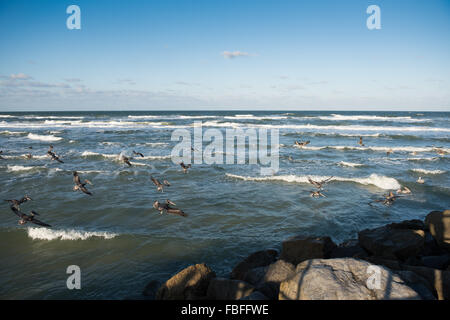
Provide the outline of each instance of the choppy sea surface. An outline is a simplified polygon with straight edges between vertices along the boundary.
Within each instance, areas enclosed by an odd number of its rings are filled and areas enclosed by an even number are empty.
[[[186,112],[52,112],[0,113],[0,148],[3,152],[0,162],[0,199],[18,199],[27,193],[33,200],[21,205],[22,212],[34,210],[40,213],[39,219],[52,225],[50,229],[28,224],[22,227],[6,201],[0,207],[0,299],[138,299],[149,280],[164,280],[190,264],[205,262],[224,277],[238,261],[254,251],[269,248],[280,248],[281,241],[293,235],[329,235],[337,242],[356,237],[359,230],[407,219],[422,219],[432,210],[448,209],[450,205],[450,112],[254,112]],[[270,176],[260,176],[260,164],[194,164],[186,175],[170,158],[171,151],[178,142],[170,140],[174,129],[194,130],[194,122],[201,122],[203,131],[214,128],[223,131],[234,128],[279,129],[279,171]],[[186,218],[158,213],[152,207],[152,201],[170,199],[188,214]],[[412,192],[388,207],[367,204],[402,186],[407,186]],[[68,265],[78,265],[81,269],[81,290],[67,290]],[[94,185],[88,187],[93,196],[73,191],[72,170],[77,170],[83,179],[89,179]],[[306,179],[322,180],[331,176],[332,180],[324,188],[325,197],[318,199],[309,196],[314,187]],[[149,179],[151,175],[172,184],[159,193]],[[131,168],[119,160],[121,155],[132,156],[133,150],[143,153],[145,157],[133,157]],[[52,162],[46,153],[50,144],[65,163]],[[294,146],[294,140],[311,141],[305,148]],[[419,176],[425,180],[424,185],[416,182]],[[364,146],[357,144],[362,135]],[[248,149],[248,144],[236,147]],[[31,152],[32,159],[25,158]]]

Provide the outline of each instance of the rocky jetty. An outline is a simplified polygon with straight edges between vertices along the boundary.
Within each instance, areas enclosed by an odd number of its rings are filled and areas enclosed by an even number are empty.
[[[300,235],[287,239],[281,243],[281,253],[273,249],[264,250],[253,253],[236,265],[230,273],[229,278],[217,277],[214,271],[205,264],[199,264],[187,267],[161,285],[153,279],[145,288],[143,294],[148,298],[164,300],[197,300],[201,299],[216,300],[382,300],[396,299],[413,300],[419,299],[432,300],[450,300],[450,210],[430,212],[424,220],[410,220],[360,231],[357,239],[351,239],[337,245],[328,237],[307,237]]]

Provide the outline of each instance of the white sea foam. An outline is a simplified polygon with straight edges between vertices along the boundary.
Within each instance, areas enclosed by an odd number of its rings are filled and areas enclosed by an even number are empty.
[[[88,231],[72,229],[63,229],[57,230],[46,228],[32,227],[28,227],[27,231],[30,238],[38,240],[86,240],[93,237],[97,237],[107,239],[112,239],[119,235],[118,234],[105,231]]]
[[[412,171],[424,174],[429,174],[436,175],[445,173],[447,171],[439,170],[429,170],[418,168],[416,169],[412,169]]]
[[[7,170],[8,172],[12,172],[29,171],[35,169],[45,169],[45,167],[35,166],[26,166],[16,165],[10,166],[12,165],[7,165]]]
[[[16,116],[8,115],[0,115],[0,118],[12,118]]]
[[[434,152],[436,149],[433,147],[419,147],[405,146],[401,147],[379,146],[369,146],[365,147],[355,146],[305,146],[301,147],[294,144],[293,146],[299,148],[307,150],[320,150],[325,149],[348,150],[359,150],[364,151],[368,150],[380,152],[386,152],[391,150],[394,152]],[[446,154],[450,152],[450,148],[442,148],[440,149],[446,152]]]
[[[432,119],[421,119],[413,118],[409,116],[395,116],[389,117],[385,116],[367,115],[347,115],[333,114],[330,116],[323,116],[317,117],[322,120],[341,121],[357,121],[361,120],[370,121],[385,121],[406,122],[423,122],[432,121]]]
[[[47,141],[58,141],[63,139],[64,138],[54,136],[52,135],[41,135],[30,133],[29,133],[27,137],[30,139],[34,140]]]
[[[118,154],[103,154],[95,152],[88,151],[84,151],[81,155],[81,156],[86,157],[95,156],[99,156],[107,158],[115,158],[119,159],[120,157],[120,155]]]
[[[381,189],[391,190],[400,188],[400,184],[396,179],[388,177],[375,174],[372,174],[369,177],[359,178],[333,177],[330,181],[354,182],[359,184],[366,185],[373,185]],[[226,173],[226,175],[233,178],[240,179],[247,181],[281,181],[293,183],[298,183],[309,184],[308,177],[309,177],[313,180],[320,181],[326,179],[330,177],[324,176],[305,176],[290,175],[268,176],[257,177],[243,176],[235,175]]]
[[[26,132],[16,131],[12,131],[4,130],[5,131],[1,131],[0,134],[9,135],[20,135],[28,133]]]
[[[364,165],[359,163],[355,163],[342,161],[338,163],[338,164],[342,166],[355,167],[359,167]]]

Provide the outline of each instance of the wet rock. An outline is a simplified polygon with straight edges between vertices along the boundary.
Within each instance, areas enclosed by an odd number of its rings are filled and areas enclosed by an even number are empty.
[[[293,264],[296,265],[301,262],[309,259],[324,258],[328,258],[331,252],[337,245],[332,241],[330,237],[310,237],[296,236],[284,241],[282,244],[282,249],[280,259]]]
[[[279,297],[280,300],[374,300],[397,299],[420,299],[433,297],[431,293],[427,291],[422,284],[419,291],[412,288],[398,275],[386,267],[374,265],[366,261],[350,258],[339,258],[337,259],[316,259],[305,261],[297,266],[295,276],[281,283]],[[374,272],[378,272],[376,277],[374,277]],[[416,278],[416,282],[421,282]]]
[[[207,292],[207,298],[211,300],[237,300],[248,296],[256,289],[251,285],[243,281],[239,280],[235,280],[222,278],[215,278],[210,281]]]
[[[186,300],[199,299],[205,296],[211,279],[215,278],[215,272],[210,269],[206,264],[197,264],[188,267],[179,272],[164,283],[157,292],[156,297],[157,300]]]
[[[277,299],[279,292],[280,284],[287,279],[291,277],[295,274],[295,266],[292,264],[283,260],[279,260],[269,266],[264,276],[261,280],[257,286],[257,289],[270,299],[274,300]]]
[[[268,265],[275,261],[278,254],[276,250],[269,249],[271,250],[266,250],[260,251],[253,253],[246,258],[237,265],[234,268],[231,273],[230,278],[233,279],[244,280],[246,273],[250,270],[259,267],[267,266]]]
[[[249,295],[245,297],[240,299],[241,300],[269,300],[264,294],[258,291],[254,291]]]
[[[161,282],[157,280],[153,280],[149,282],[144,289],[142,294],[149,299],[155,299],[156,295],[157,292],[161,285]]]
[[[360,258],[364,257],[368,255],[366,251],[360,246],[358,241],[357,239],[353,239],[344,242],[340,244],[332,250],[330,254],[330,258],[343,258],[347,257]]]
[[[431,212],[426,216],[425,223],[428,228],[429,228],[430,232],[440,247],[446,250],[450,250],[450,210],[443,211],[435,211]]]
[[[409,229],[411,228],[401,229],[397,225],[394,229],[392,226],[384,226],[373,229],[366,229],[358,233],[359,244],[372,255],[394,259],[399,259],[403,260],[416,255],[423,249],[425,240],[425,233],[423,230]]]
[[[447,268],[449,266],[450,262],[450,254],[443,254],[445,255],[433,256],[427,256],[421,257],[421,264],[426,267],[443,270]]]

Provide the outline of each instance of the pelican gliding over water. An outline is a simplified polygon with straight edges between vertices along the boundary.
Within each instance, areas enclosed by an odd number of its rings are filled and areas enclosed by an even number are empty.
[[[10,200],[3,200],[12,204],[9,206],[19,209],[20,205],[25,202],[33,200],[27,195],[25,195],[25,196],[18,200],[14,199]]]
[[[169,214],[174,214],[179,215],[185,217],[187,217],[187,214],[185,213],[180,209],[173,207],[170,206],[173,205],[177,205],[171,201],[168,198],[165,203],[160,203],[160,202],[156,200],[153,204],[153,208],[154,208],[160,212],[160,214],[163,214],[164,211]]]
[[[85,179],[83,184],[80,180],[80,178],[76,170],[73,173],[73,180],[75,184],[74,188],[73,186],[73,191],[75,191],[80,190],[86,194],[91,195],[92,195],[92,193],[88,191],[85,185],[88,184],[92,185],[92,184],[89,180]]]
[[[36,216],[34,215],[39,215],[38,213],[32,210],[29,215],[26,214],[22,212],[17,208],[13,206],[11,206],[11,210],[21,219],[18,222],[18,224],[23,225],[29,222],[42,226],[47,227],[51,227],[51,225],[45,223],[39,220],[34,218]]]

